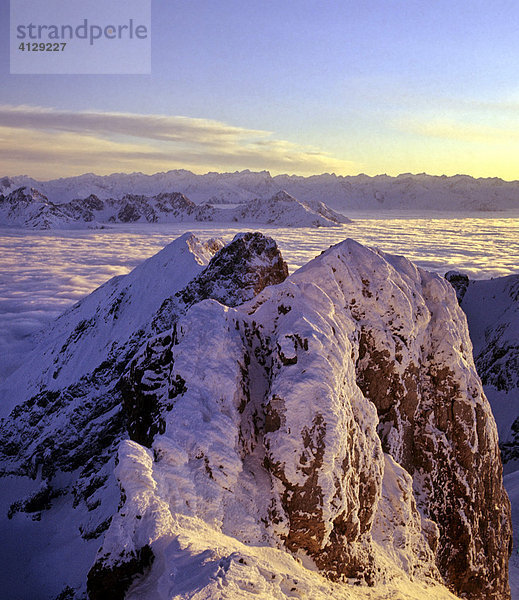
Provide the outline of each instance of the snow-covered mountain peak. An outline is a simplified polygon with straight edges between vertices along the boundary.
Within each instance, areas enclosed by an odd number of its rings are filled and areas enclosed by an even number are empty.
[[[473,365],[465,319],[450,285],[443,278],[418,269],[402,257],[390,257],[348,240],[329,249],[281,283],[267,288],[236,309],[208,299],[195,304],[170,330],[153,339],[138,353],[125,377],[125,400],[131,416],[133,442],[120,447],[118,478],[126,500],[110,527],[89,579],[90,590],[101,589],[111,577],[130,568],[149,573],[128,593],[145,598],[165,598],[163,590],[176,585],[165,565],[176,547],[177,536],[187,535],[182,519],[200,519],[216,533],[246,544],[285,547],[334,581],[354,580],[375,586],[407,572],[429,584],[441,575],[453,590],[475,600],[508,598],[507,568],[508,552],[501,544],[510,537],[509,506],[503,487],[495,425]],[[396,522],[401,523],[399,535],[390,534]],[[125,555],[117,552],[124,540]],[[398,554],[404,538],[406,551]]]
[[[3,415],[7,409],[20,401],[28,393],[34,394],[42,388],[56,390],[72,384],[94,372],[101,364],[107,363],[113,367],[127,356],[131,349],[135,350],[145,330],[165,299],[173,295],[197,275],[209,262],[212,256],[223,244],[214,240],[211,244],[202,243],[191,233],[186,233],[156,254],[139,265],[129,274],[114,277],[76,304],[38,334],[38,342],[35,349],[27,358],[23,366],[3,384],[9,391],[9,402],[4,402],[0,408]]]
[[[58,320],[69,343],[55,342],[32,367],[52,363],[53,373],[33,395],[27,389],[28,371],[13,374],[10,381],[28,394],[0,424],[0,486],[10,491],[9,519],[0,519],[2,539],[12,540],[22,530],[32,541],[67,530],[68,544],[43,545],[38,557],[54,576],[44,578],[47,598],[65,594],[79,600],[87,590],[91,600],[107,597],[153,600],[200,596],[212,600],[239,600],[252,594],[265,597],[358,598],[377,600],[388,597],[452,599],[444,584],[468,600],[508,600],[507,571],[510,511],[503,485],[495,424],[474,367],[466,322],[449,282],[414,266],[403,257],[390,256],[348,240],[331,247],[290,276],[274,241],[257,233],[241,234],[210,257],[217,243],[201,244],[188,233],[128,275],[111,280]],[[9,593],[30,597],[38,579],[33,569],[25,581],[10,583]],[[102,363],[73,381],[80,355],[86,360],[93,347]],[[49,567],[73,548],[78,567],[56,575]],[[148,290],[161,307],[142,310],[140,290]],[[186,260],[195,274],[176,291],[171,283],[187,276]],[[165,283],[157,282],[172,262],[176,264]],[[3,565],[19,560],[5,553]]]
[[[273,200],[279,202],[296,202],[296,200],[294,197],[284,190],[281,190],[275,194],[270,198]]]
[[[251,299],[267,286],[274,285],[283,281],[288,275],[288,269],[274,240],[258,232],[238,233],[232,241],[217,252],[208,265],[206,269],[196,276],[181,290],[172,297],[165,300],[153,318],[152,327],[155,332],[165,331],[171,327],[178,317],[194,304],[208,298],[217,300],[229,306],[235,306]]]
[[[49,200],[47,196],[37,189],[33,187],[22,186],[13,190],[6,196],[0,194],[0,223],[11,226],[39,229],[49,229],[55,227],[73,227],[74,220],[60,207]]]
[[[172,278],[176,282],[180,275],[187,283],[193,276],[192,267],[193,261],[199,265],[204,266],[208,264],[216,251],[223,247],[223,242],[213,239],[210,244],[201,241],[191,232],[187,232],[171,242],[156,254],[140,264],[127,276],[130,280],[137,280],[143,277],[152,278],[153,269],[165,269],[162,279]]]
[[[208,266],[200,276],[194,278],[179,294],[186,304],[192,304],[194,299],[201,299],[206,296],[221,301],[231,306],[243,303],[256,295],[265,287],[279,283],[288,276],[288,269],[274,240],[258,232],[238,233],[231,242],[220,250],[213,258]],[[225,287],[220,289],[216,286],[221,284],[225,280]],[[208,292],[208,286],[212,286],[211,292]]]
[[[22,202],[29,203],[33,202],[37,202],[48,203],[49,201],[47,197],[38,190],[32,187],[29,188],[24,186],[15,190],[9,194],[8,199],[12,204]]]
[[[284,191],[280,191],[269,198],[256,198],[235,208],[233,213],[226,211],[233,215],[232,219],[247,222],[265,222],[269,224],[312,227],[333,226],[338,226],[343,223],[351,223],[350,219],[333,211],[321,202],[315,201],[300,201]]]

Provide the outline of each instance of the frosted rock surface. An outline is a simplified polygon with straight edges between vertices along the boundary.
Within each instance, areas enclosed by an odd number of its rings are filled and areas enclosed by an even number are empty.
[[[470,600],[509,599],[507,568],[510,537],[510,507],[503,486],[495,423],[474,366],[466,322],[452,287],[445,279],[417,268],[404,258],[386,255],[348,240],[332,247],[289,277],[274,241],[257,234],[241,234],[219,252],[186,235],[125,277],[110,281],[56,321],[31,370],[15,372],[10,378],[12,398],[22,398],[0,424],[0,498],[10,498],[0,526],[9,541],[21,530],[39,547],[42,564],[57,564],[61,548],[72,547],[78,567],[45,580],[45,597],[100,598],[152,600],[194,598],[237,600],[250,597],[281,598],[453,598],[449,590]],[[72,542],[47,548],[42,538],[57,540],[56,523],[65,523]],[[33,574],[22,591],[29,597],[37,579]],[[154,279],[171,268],[169,285]],[[118,357],[117,368],[109,362],[112,351]]]
[[[382,584],[402,572],[430,582],[441,576],[453,591],[474,599],[509,597],[507,573],[510,533],[510,508],[503,486],[495,423],[473,364],[465,318],[452,288],[443,278],[418,269],[402,257],[388,256],[348,240],[331,248],[277,286],[269,287],[249,302],[233,308],[209,300],[193,306],[171,331],[168,349],[155,354],[165,363],[161,373],[145,366],[157,362],[150,344],[134,361],[125,379],[135,396],[153,388],[157,415],[156,433],[144,440],[155,456],[152,472],[154,502],[165,502],[171,517],[198,518],[218,532],[247,544],[264,544],[286,549],[332,580]],[[131,534],[135,556],[144,540],[157,553],[159,566],[167,536],[152,517],[116,526]],[[150,571],[150,593],[158,594],[164,578],[155,566]],[[117,556],[100,552],[107,569],[118,561]]]

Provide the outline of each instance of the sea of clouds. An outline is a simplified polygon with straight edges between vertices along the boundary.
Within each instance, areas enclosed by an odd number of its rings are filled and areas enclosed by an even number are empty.
[[[226,228],[201,225],[128,225],[98,230],[40,232],[9,229],[0,229],[0,371],[0,380],[14,370],[23,360],[32,343],[31,335],[80,299],[113,276],[126,273],[187,230],[191,230],[202,239],[220,237],[228,242],[237,232],[249,229],[259,229],[277,240],[291,271],[302,265],[328,247],[348,237],[393,254],[403,254],[419,266],[442,274],[453,268],[480,279],[507,275],[519,272],[519,218],[412,218],[406,217],[381,219],[363,218],[359,214],[353,224],[337,228],[298,229],[257,227]]]

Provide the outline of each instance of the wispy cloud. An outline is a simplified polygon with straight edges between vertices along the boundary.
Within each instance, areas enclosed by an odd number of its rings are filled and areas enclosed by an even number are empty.
[[[18,106],[0,105],[0,125],[17,128],[56,131],[63,131],[90,134],[106,137],[114,134],[155,140],[172,141],[187,141],[208,145],[217,145],[251,137],[265,137],[271,135],[270,132],[236,127],[212,120],[177,116],[149,115],[130,113],[86,111],[80,112],[22,105]]]
[[[179,116],[147,115],[124,113],[86,111],[78,112],[22,105],[18,106],[0,105],[0,157],[11,173],[24,172],[41,177],[43,173],[53,176],[86,170],[104,173],[120,170],[154,171],[182,167],[197,171],[246,168],[305,174],[332,171],[343,173],[355,172],[360,167],[353,162],[336,157],[319,149],[275,138],[272,132],[238,127],[217,121]],[[55,168],[59,161],[61,170]]]

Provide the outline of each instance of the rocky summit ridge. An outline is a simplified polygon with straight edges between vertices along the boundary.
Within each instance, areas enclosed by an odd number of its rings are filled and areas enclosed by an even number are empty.
[[[511,538],[510,507],[503,485],[496,426],[474,365],[466,320],[450,283],[400,257],[388,255],[347,240],[329,249],[290,276],[274,241],[259,234],[241,234],[223,249],[216,241],[205,245],[186,235],[152,264],[155,278],[183,255],[198,265],[168,288],[154,287],[154,303],[117,340],[117,357],[112,365],[108,339],[116,321],[130,319],[132,302],[151,273],[145,264],[88,297],[57,328],[69,345],[40,346],[41,365],[52,364],[58,375],[34,376],[28,393],[27,371],[14,372],[5,390],[22,389],[0,427],[0,492],[12,497],[0,522],[3,538],[10,541],[17,532],[47,536],[56,518],[65,522],[78,565],[55,570],[53,578],[33,574],[25,583],[7,581],[9,588],[38,586],[40,598],[140,599],[201,598],[385,598],[388,593],[410,598],[455,598],[502,600],[509,598],[508,571]],[[83,334],[91,346],[104,339],[96,367],[74,377],[72,368]],[[61,549],[54,547],[40,555],[42,564],[54,564]],[[91,326],[78,330],[78,322],[91,320]],[[121,289],[127,293],[113,310]],[[106,337],[95,338],[99,326]]]

